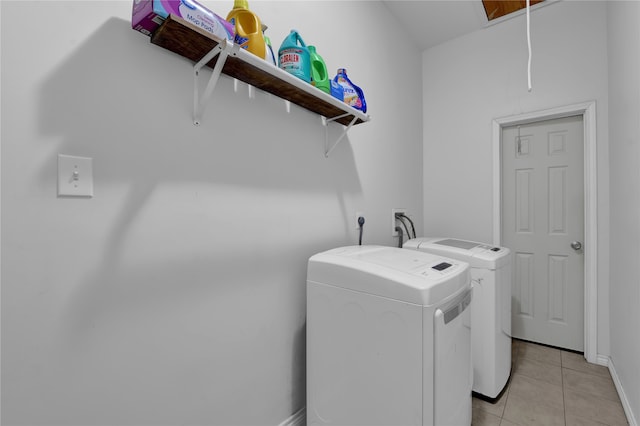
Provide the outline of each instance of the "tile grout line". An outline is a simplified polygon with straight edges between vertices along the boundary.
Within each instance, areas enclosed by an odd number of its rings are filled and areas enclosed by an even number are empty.
[[[559,349],[560,361],[561,387],[562,395],[563,423],[566,426],[570,424],[568,419],[567,402],[573,398],[566,399],[566,389],[579,396],[583,394],[587,397],[590,397],[609,402],[617,402],[597,394],[569,389],[566,386],[573,381],[574,373],[598,379],[602,378],[598,370],[585,369],[575,363],[576,359],[573,355],[573,351],[564,350],[560,348],[555,349]],[[516,376],[515,372],[518,367],[520,362],[528,358],[522,356],[522,352],[525,347],[521,344],[516,344],[515,349],[512,353],[512,365],[511,380]],[[511,396],[511,390],[509,387],[504,397],[504,403],[500,417],[500,423],[511,420],[505,418],[507,406]],[[564,377],[564,371],[569,371],[569,382],[565,384]],[[574,422],[579,417],[579,414],[573,413]],[[613,380],[610,370],[609,377]],[[517,421],[511,423],[520,424]],[[623,402],[618,398],[620,404]],[[567,360],[567,365],[564,364]]]

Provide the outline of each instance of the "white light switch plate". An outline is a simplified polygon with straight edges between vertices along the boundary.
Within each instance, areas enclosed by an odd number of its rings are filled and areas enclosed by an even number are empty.
[[[58,196],[93,197],[93,162],[92,158],[58,154]]]

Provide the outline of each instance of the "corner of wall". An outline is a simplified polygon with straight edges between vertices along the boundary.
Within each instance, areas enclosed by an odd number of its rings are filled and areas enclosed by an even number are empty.
[[[616,371],[615,366],[612,359],[608,356],[598,355],[597,363],[608,367],[610,373],[624,410],[628,422],[630,426],[638,426],[638,423],[635,417],[630,404],[627,396],[622,386],[618,375]]]
[[[306,426],[306,407],[303,407],[277,426]]]

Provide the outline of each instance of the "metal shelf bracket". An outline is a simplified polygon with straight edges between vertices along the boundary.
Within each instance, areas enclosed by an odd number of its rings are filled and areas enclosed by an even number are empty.
[[[328,130],[329,123],[348,116],[352,114],[347,113],[331,118],[325,118],[325,157],[328,158],[330,154],[333,150],[342,140],[346,135],[347,133],[356,122],[358,119],[358,116],[354,116],[349,125],[344,127],[343,131],[330,148],[329,145],[329,128]]]
[[[205,55],[199,62],[194,65],[194,125],[198,126],[205,108],[217,83],[225,63],[229,55],[236,55],[239,46],[229,42],[225,39]],[[209,79],[201,98],[200,91],[198,82],[201,69],[218,55],[218,59],[209,78]]]

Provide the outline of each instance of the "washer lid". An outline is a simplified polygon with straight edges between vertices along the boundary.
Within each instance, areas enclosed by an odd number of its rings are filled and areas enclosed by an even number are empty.
[[[432,253],[461,260],[469,263],[471,267],[489,269],[497,269],[509,263],[510,263],[510,250],[505,247],[495,246],[477,242],[447,238],[432,238],[425,237],[408,240],[403,247]]]
[[[307,281],[324,284],[422,305],[432,305],[446,298],[462,289],[470,287],[469,265],[465,262],[418,251],[384,246],[352,246],[334,249],[314,255],[309,259]]]

